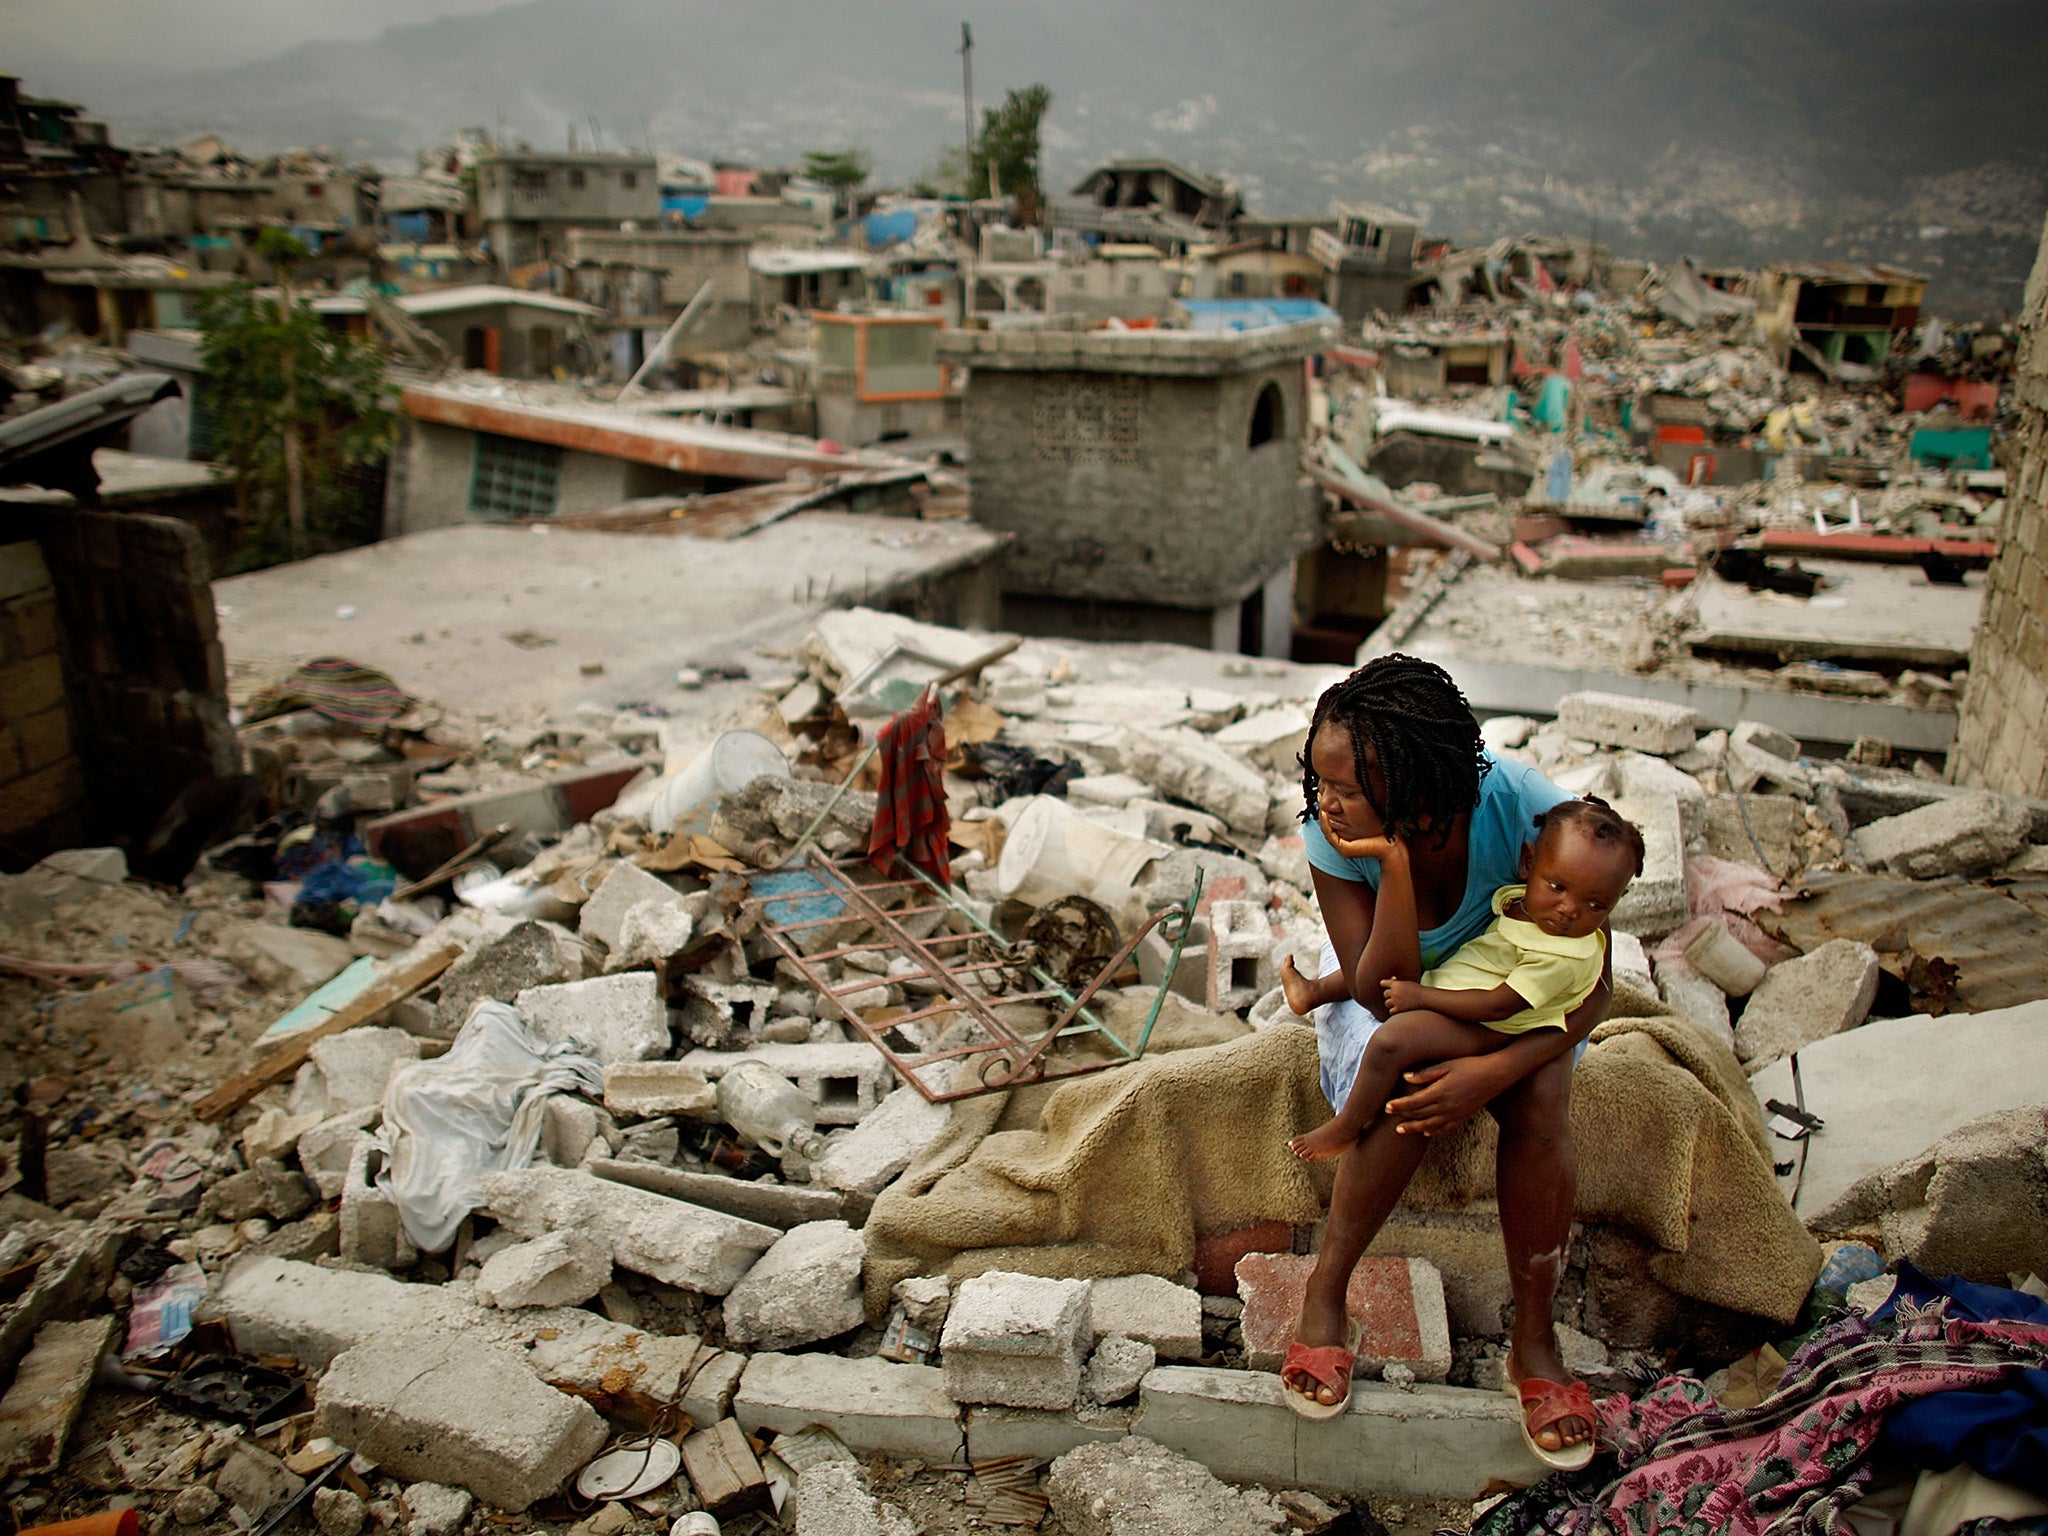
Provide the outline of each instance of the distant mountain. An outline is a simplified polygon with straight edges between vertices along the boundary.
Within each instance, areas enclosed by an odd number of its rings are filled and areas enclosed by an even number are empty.
[[[2048,206],[2048,122],[2038,86],[2048,64],[2048,9],[2031,0],[1303,0],[1247,5],[1230,0],[770,0],[533,0],[496,11],[389,30],[373,42],[302,45],[264,63],[165,79],[94,104],[129,143],[218,131],[251,152],[318,143],[397,166],[467,124],[559,146],[573,120],[586,144],[594,114],[607,143],[783,161],[811,147],[866,146],[882,180],[909,181],[961,138],[959,20],[974,24],[977,102],[1037,80],[1054,90],[1046,141],[1048,181],[1063,188],[1108,155],[1158,153],[1236,180],[1260,212],[1318,212],[1338,197],[1405,203],[1435,232],[1468,239],[1531,230],[1597,234],[1616,251],[1737,261],[1776,256],[1899,261],[1934,275],[1932,302],[1954,316],[2014,307]]]

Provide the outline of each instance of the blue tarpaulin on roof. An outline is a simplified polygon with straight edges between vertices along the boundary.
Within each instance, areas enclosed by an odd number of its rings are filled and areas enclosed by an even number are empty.
[[[911,239],[917,231],[917,217],[915,211],[905,209],[867,215],[862,221],[868,246],[877,247]]]

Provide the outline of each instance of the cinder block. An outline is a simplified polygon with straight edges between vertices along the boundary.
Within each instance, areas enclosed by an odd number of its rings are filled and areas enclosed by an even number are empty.
[[[1877,952],[1867,944],[1847,939],[1832,939],[1808,953],[1772,967],[1748,999],[1734,1033],[1736,1054],[1753,1070],[1864,1022],[1874,1000],[1880,970]]]
[[[611,1254],[607,1245],[578,1231],[553,1232],[497,1250],[485,1262],[474,1286],[479,1301],[507,1310],[530,1307],[576,1306],[593,1298],[612,1278]]]
[[[729,1050],[736,1044],[745,1044],[754,1028],[767,1021],[777,998],[774,985],[746,982],[722,983],[699,972],[683,979],[684,995],[677,1013],[677,1023],[689,1039],[706,1048]]]
[[[1558,702],[1558,722],[1570,738],[1667,757],[1693,746],[1701,717],[1689,707],[1651,699],[1589,691],[1564,695]]]
[[[1178,964],[1173,966],[1170,990],[1194,1002],[1206,1005],[1209,963],[1207,953],[1209,930],[1206,920],[1198,918],[1191,925],[1182,947]],[[1173,955],[1173,945],[1156,926],[1141,939],[1135,955],[1143,985],[1156,989],[1168,973],[1168,967]]]
[[[1421,1259],[1367,1257],[1354,1269],[1347,1292],[1347,1314],[1359,1323],[1362,1335],[1355,1374],[1376,1375],[1388,1364],[1406,1365],[1421,1381],[1442,1382],[1451,1365],[1451,1345],[1441,1277],[1435,1266]],[[1298,1322],[1307,1281],[1316,1261],[1311,1256],[1252,1254],[1240,1260],[1236,1270],[1244,1312],[1241,1323],[1248,1363],[1254,1370],[1278,1370]]]
[[[316,1428],[399,1478],[464,1486],[486,1502],[516,1512],[555,1492],[606,1443],[606,1423],[587,1403],[541,1384],[511,1347],[442,1335],[412,1334],[377,1338],[343,1352],[319,1382]]]
[[[716,1112],[716,1090],[698,1069],[675,1061],[618,1062],[604,1069],[604,1105],[614,1115],[649,1117],[677,1114],[701,1117]]]
[[[572,1038],[581,1041],[601,1064],[666,1057],[673,1046],[667,1010],[657,979],[651,972],[632,972],[526,989],[517,994],[514,1005],[543,1039],[553,1042]]]
[[[817,1122],[822,1125],[856,1124],[879,1106],[884,1096],[895,1086],[895,1076],[883,1055],[866,1043],[764,1043],[736,1053],[694,1049],[683,1058],[684,1064],[700,1071],[715,1084],[737,1062],[755,1059],[796,1084],[817,1104]]]
[[[1275,940],[1265,908],[1248,901],[1217,901],[1209,907],[1210,934],[1204,1005],[1212,1012],[1234,1012],[1251,1006],[1262,992]]]
[[[1085,1405],[1068,1412],[1022,1409],[990,1405],[975,1405],[964,1409],[967,1460],[976,1462],[1018,1455],[1049,1461],[1080,1445],[1118,1441],[1126,1435],[1132,1414],[1129,1409],[1104,1409]]]
[[[994,1271],[965,1280],[956,1290],[941,1340],[946,1390],[956,1401],[1027,1408],[1068,1409],[1076,1403],[1091,1332],[1088,1282]]]
[[[1198,1360],[1203,1353],[1200,1292],[1155,1275],[1141,1274],[1095,1280],[1091,1300],[1091,1343],[1099,1343],[1107,1336],[1122,1336],[1150,1344],[1164,1360]]]
[[[770,1247],[728,1294],[722,1311],[727,1335],[734,1343],[772,1350],[782,1350],[835,1337],[860,1326],[863,1320],[862,1275],[865,1253],[864,1238],[841,1220],[811,1222],[791,1229]]]
[[[781,1433],[823,1423],[857,1453],[881,1452],[943,1465],[954,1461],[962,1451],[961,1411],[943,1389],[943,1372],[933,1367],[897,1364],[873,1358],[853,1359],[822,1353],[787,1355],[770,1352],[751,1356],[733,1399],[732,1413],[749,1432],[771,1429]]]
[[[419,1255],[406,1231],[396,1202],[374,1183],[388,1156],[374,1138],[366,1136],[354,1143],[341,1196],[339,1243],[343,1259],[388,1270],[409,1267]]]

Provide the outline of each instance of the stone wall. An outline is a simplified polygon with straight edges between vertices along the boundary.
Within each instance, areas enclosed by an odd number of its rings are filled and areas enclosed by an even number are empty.
[[[33,541],[0,544],[0,864],[13,865],[29,862],[55,847],[82,842],[85,823],[85,782],[73,743],[59,639],[55,588],[41,551]]]
[[[1986,596],[1970,658],[1969,678],[1951,769],[1955,781],[2025,796],[2048,797],[2048,226],[2027,290],[2015,386],[2022,413],[2014,437],[2001,548],[1988,576]]]
[[[42,506],[20,509],[14,524],[31,534],[54,601],[47,610],[36,607],[33,591],[8,600],[10,644],[55,641],[19,674],[30,686],[0,701],[10,740],[21,741],[28,726],[40,731],[41,751],[53,751],[52,704],[67,721],[75,757],[60,753],[39,771],[60,770],[47,784],[67,786],[46,801],[52,814],[32,824],[41,848],[24,832],[4,845],[9,862],[80,841],[120,841],[139,847],[178,795],[201,781],[240,773],[240,751],[228,710],[224,663],[204,542],[195,527],[173,518]],[[48,614],[22,625],[16,606],[26,596],[30,613]],[[0,795],[12,817],[19,785],[9,784]],[[6,568],[29,570],[25,559]]]

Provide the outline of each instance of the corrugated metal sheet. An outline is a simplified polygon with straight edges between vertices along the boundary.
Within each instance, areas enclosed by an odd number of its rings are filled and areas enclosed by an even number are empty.
[[[1879,950],[1887,969],[1914,985],[1914,1006],[1939,1013],[1943,1002],[1960,1011],[1977,1012],[2048,998],[2048,876],[2032,875],[1996,882],[1953,879],[1918,881],[1875,874],[1841,873],[1808,876],[1801,896],[1787,901],[1781,914],[1757,913],[1765,930],[1805,951],[1834,938],[1857,939]],[[1955,968],[1951,996],[1943,998],[1945,988],[1912,959],[1944,961]]]

